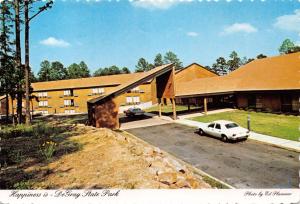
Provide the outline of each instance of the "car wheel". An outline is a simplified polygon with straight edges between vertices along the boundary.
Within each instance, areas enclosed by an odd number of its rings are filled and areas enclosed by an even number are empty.
[[[200,136],[201,134],[201,136],[204,135],[204,131],[201,129],[200,128],[198,132]]]
[[[224,142],[228,142],[228,140],[227,136],[223,135],[222,136],[222,141]]]

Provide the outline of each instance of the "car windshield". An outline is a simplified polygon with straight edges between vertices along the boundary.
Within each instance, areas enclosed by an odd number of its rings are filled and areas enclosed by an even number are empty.
[[[228,123],[230,124],[227,124],[224,126],[228,129],[237,127],[239,126],[235,123]]]

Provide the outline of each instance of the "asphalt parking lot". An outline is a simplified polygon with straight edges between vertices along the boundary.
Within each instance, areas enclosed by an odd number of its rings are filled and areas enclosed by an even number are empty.
[[[198,168],[219,179],[237,188],[298,188],[299,182],[298,172],[299,168],[298,153],[250,140],[234,143],[224,143],[217,139],[206,136],[200,136],[195,133],[195,128],[173,123],[132,129],[126,130],[149,143],[162,149],[191,164]]]

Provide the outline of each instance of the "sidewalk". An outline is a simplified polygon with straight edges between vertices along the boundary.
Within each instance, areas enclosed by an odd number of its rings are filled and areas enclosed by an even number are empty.
[[[204,112],[200,113],[196,113],[180,115],[177,117],[180,119],[184,119],[194,117],[203,116],[204,114]],[[230,108],[223,108],[225,109],[220,109],[208,111],[207,114],[207,115],[219,113],[223,112],[234,111],[234,109]]]
[[[288,140],[270,136],[257,133],[253,132],[250,132],[250,136],[249,139],[255,140],[257,141],[266,143],[283,148],[289,149],[295,151],[300,152],[300,142]],[[203,123],[186,119],[179,119],[173,122],[175,122],[181,124],[190,126],[194,127],[198,127]],[[165,119],[164,117],[163,119]]]

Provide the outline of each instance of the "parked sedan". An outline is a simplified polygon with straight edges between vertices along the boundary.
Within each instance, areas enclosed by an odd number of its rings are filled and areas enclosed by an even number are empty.
[[[246,129],[241,127],[235,123],[230,121],[222,120],[217,120],[219,121],[214,121],[210,123],[204,123],[203,125],[199,126],[199,134],[202,135],[206,134],[209,135],[222,139],[222,141],[226,142],[229,140],[236,140],[247,139],[249,136],[250,131]]]
[[[132,116],[140,116],[144,115],[145,112],[139,108],[129,108],[129,109],[124,111],[125,115],[129,117]]]

